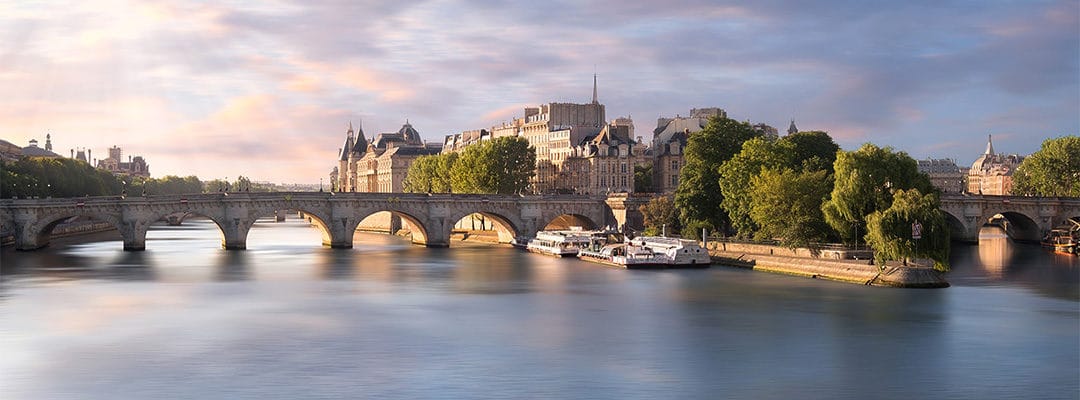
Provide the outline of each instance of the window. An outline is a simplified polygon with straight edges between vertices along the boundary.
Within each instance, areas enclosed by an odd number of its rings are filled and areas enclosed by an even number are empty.
[[[678,170],[679,166],[679,162],[680,161],[672,159],[674,160],[671,160],[671,169],[674,170]]]
[[[674,187],[678,185],[678,175],[671,175],[670,178],[670,186]]]

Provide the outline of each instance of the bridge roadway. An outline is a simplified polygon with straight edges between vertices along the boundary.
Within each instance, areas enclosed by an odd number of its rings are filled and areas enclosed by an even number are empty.
[[[122,234],[124,251],[138,251],[146,248],[146,233],[150,225],[171,214],[184,213],[208,217],[218,226],[222,235],[222,246],[226,249],[245,249],[248,232],[258,218],[272,216],[279,210],[302,211],[322,233],[322,244],[336,248],[352,248],[355,229],[362,220],[375,212],[389,211],[418,228],[413,233],[413,243],[433,247],[448,247],[452,226],[462,218],[477,212],[494,221],[501,243],[520,235],[533,235],[558,217],[569,218],[587,226],[620,225],[625,222],[625,211],[615,202],[603,197],[440,194],[298,192],[276,192],[262,193],[245,192],[135,197],[104,197],[37,199],[0,199],[0,226],[14,234],[16,249],[31,250],[47,246],[52,228],[71,217],[83,216],[109,222]]]

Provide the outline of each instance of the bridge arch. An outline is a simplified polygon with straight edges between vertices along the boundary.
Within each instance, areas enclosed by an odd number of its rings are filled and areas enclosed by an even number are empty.
[[[449,215],[448,222],[445,226],[445,235],[449,244],[449,238],[454,226],[457,222],[470,215],[475,214],[479,214],[492,221],[498,236],[498,243],[511,243],[515,237],[519,236],[523,225],[520,221],[515,221],[502,212],[487,210],[489,211],[460,211]]]
[[[228,239],[223,221],[224,216],[209,210],[190,209],[182,212],[183,214],[182,219],[196,218],[200,217],[208,219],[213,222],[214,226],[217,228],[221,238],[223,247]],[[146,235],[151,224],[164,219],[168,224],[172,225],[168,218],[181,213],[179,212],[163,212],[151,216],[146,219],[147,223],[137,225],[135,230],[136,240],[145,248]]]
[[[17,236],[17,250],[32,250],[49,246],[53,230],[62,223],[76,217],[83,217],[105,222],[115,227],[123,238],[125,249],[129,249],[129,245],[134,242],[133,232],[123,223],[121,217],[117,214],[92,210],[76,210],[72,212],[51,213],[38,218],[35,222],[22,227]]]
[[[1038,224],[1034,219],[1023,213],[1012,211],[1006,211],[995,214],[984,222],[989,223],[995,216],[1000,215],[1008,221],[1009,225],[1006,230],[1014,240],[1032,242],[1038,242],[1042,237],[1043,233]]]
[[[355,231],[357,225],[363,220],[379,212],[389,212],[391,216],[398,217],[407,222],[414,229],[410,229],[411,239],[411,243],[419,245],[430,245],[430,236],[429,228],[422,217],[417,215],[423,215],[414,210],[410,210],[391,207],[379,207],[377,208],[370,208],[359,210],[356,214],[356,224],[353,225],[352,230]],[[447,233],[447,238],[449,237],[449,233]]]
[[[258,219],[270,216],[276,216],[277,212],[282,210],[295,211],[302,213],[307,221],[311,223],[316,229],[320,231],[322,245],[331,246],[336,242],[337,236],[327,221],[331,221],[329,211],[319,207],[305,204],[284,204],[280,205],[266,205],[254,208],[249,213],[250,217],[243,225],[243,236],[246,248],[246,240],[248,234]]]
[[[569,212],[570,213],[552,213],[545,215],[542,221],[543,225],[539,226],[541,230],[568,229],[571,227],[581,227],[581,229],[590,230],[600,229],[600,224],[587,216],[581,214]]]
[[[977,232],[975,238],[970,234],[962,221],[950,212],[942,210],[942,214],[950,233],[950,237],[951,241],[956,241],[977,242]]]

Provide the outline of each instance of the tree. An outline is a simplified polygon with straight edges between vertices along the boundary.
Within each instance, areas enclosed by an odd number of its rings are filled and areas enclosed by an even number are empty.
[[[751,178],[749,196],[752,206],[748,213],[760,229],[754,234],[757,240],[772,239],[779,239],[781,244],[790,248],[807,247],[813,243],[825,240],[829,235],[831,229],[825,221],[821,206],[831,191],[829,171],[825,170],[812,171],[770,168]]]
[[[674,200],[676,205],[681,211],[681,218],[686,236],[696,237],[701,228],[721,229],[729,230],[729,219],[727,214],[720,206],[724,197],[719,186],[719,168],[725,162],[741,151],[743,142],[764,135],[746,122],[740,122],[724,117],[716,116],[711,118],[704,129],[689,136],[684,155],[685,164],[681,171],[680,179]]]
[[[895,152],[889,147],[881,148],[869,143],[855,151],[839,152],[834,163],[834,185],[829,199],[821,206],[828,224],[841,236],[854,241],[858,239],[858,232],[866,232],[866,216],[876,211],[888,209],[892,204],[894,190],[918,189],[922,193],[937,193],[931,184],[928,176],[918,171],[917,162],[904,152]]]
[[[1025,158],[1018,168],[1013,177],[1013,193],[1020,195],[1056,197],[1060,196],[1069,197],[1080,197],[1080,137],[1074,136],[1063,136],[1065,137],[1047,139],[1043,142],[1040,150]]]
[[[940,207],[940,200],[936,193],[925,194],[914,188],[909,190],[898,189],[893,191],[893,200],[889,208],[875,211],[867,216],[868,233],[867,242],[875,251],[875,262],[881,265],[890,260],[904,260],[917,257],[926,257],[934,260],[934,268],[944,272],[949,270],[948,260],[950,247],[949,230]],[[913,239],[914,224],[921,225],[921,238]]]
[[[412,161],[402,182],[402,189],[404,192],[417,193],[434,193],[433,187],[433,183],[436,178],[438,163],[438,155],[428,155],[426,156],[421,156]]]
[[[634,166],[634,191],[641,193],[651,193],[655,190],[653,186],[653,164],[647,164],[645,165],[640,165]]]
[[[752,179],[757,176],[766,168],[781,168],[790,167],[795,144],[783,140],[772,141],[759,137],[750,140],[744,143],[740,152],[721,166],[719,184],[723,197],[720,205],[727,213],[737,236],[745,238],[752,236],[759,227],[750,215],[750,211],[753,205],[750,195]]]
[[[672,196],[666,195],[654,198],[646,204],[639,207],[639,211],[644,215],[645,235],[658,235],[663,231],[678,232],[681,227],[679,221],[679,214],[678,210],[675,206]]]
[[[721,205],[730,217],[732,226],[739,237],[749,237],[754,235],[758,228],[754,218],[749,215],[753,205],[750,194],[753,189],[752,178],[759,175],[764,169],[772,168],[811,172],[816,171],[826,171],[825,179],[822,183],[828,192],[832,186],[832,168],[839,147],[827,133],[819,131],[808,131],[789,135],[774,141],[763,138],[755,138],[744,143],[741,151],[721,166],[720,172],[721,176],[720,185],[723,196]],[[815,195],[818,188],[814,188],[814,193],[807,193],[803,195]],[[786,218],[786,215],[776,215],[775,218]]]
[[[523,137],[501,137],[485,142],[467,147],[455,161],[451,173],[451,185],[454,192],[462,193],[516,194],[524,191],[535,172],[536,155],[534,150]]]
[[[4,164],[0,169],[4,170],[0,184],[0,196],[7,197],[75,197],[119,194],[124,186],[120,180],[107,171],[97,169],[82,161],[64,158],[25,157],[13,162]]]

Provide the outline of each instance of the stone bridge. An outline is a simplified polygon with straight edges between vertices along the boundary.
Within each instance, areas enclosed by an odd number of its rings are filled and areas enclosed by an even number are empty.
[[[150,225],[169,216],[188,214],[207,217],[217,225],[222,235],[222,246],[226,249],[245,249],[248,232],[258,218],[275,216],[281,210],[302,211],[322,233],[322,244],[336,248],[352,248],[355,229],[362,220],[373,213],[386,211],[407,221],[414,227],[412,243],[432,247],[449,247],[451,230],[457,221],[473,213],[479,213],[495,222],[500,242],[508,242],[517,235],[533,235],[558,218],[589,227],[624,224],[626,211],[616,209],[619,201],[601,197],[444,194],[295,192],[250,193],[246,192],[136,197],[99,197],[43,199],[0,199],[0,228],[14,233],[16,249],[31,250],[47,246],[52,228],[71,217],[84,216],[112,223],[123,237],[123,250],[136,251],[145,249],[147,231]]]
[[[1037,241],[1052,228],[1065,224],[1069,217],[1080,217],[1080,198],[1072,197],[1031,197],[975,195],[946,195],[941,198],[941,207],[951,228],[951,233],[954,240],[974,242],[978,241],[979,229],[999,214],[1009,221],[1008,231],[1014,239],[1025,241]]]

